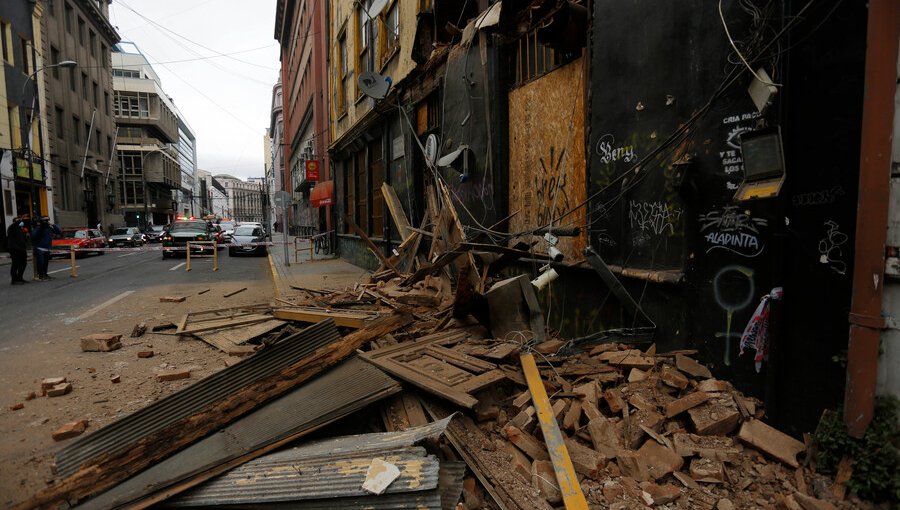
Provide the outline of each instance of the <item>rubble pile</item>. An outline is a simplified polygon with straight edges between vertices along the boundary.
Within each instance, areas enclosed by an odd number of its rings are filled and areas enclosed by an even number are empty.
[[[273,303],[191,313],[166,334],[197,338],[241,358],[217,373],[116,422],[71,441],[57,455],[58,482],[18,507],[50,508],[63,502],[80,502],[84,508],[140,507],[164,501],[173,506],[200,506],[288,504],[296,508],[431,508],[452,510],[582,508],[639,509],[804,509],[854,508],[842,485],[815,474],[805,462],[809,446],[763,423],[763,405],[714,375],[687,350],[664,352],[619,343],[575,344],[547,331],[533,285],[526,277],[502,278],[499,271],[527,251],[469,244],[443,187],[443,207],[430,192],[428,221],[410,233],[392,258],[384,258],[368,283],[338,291],[299,288]],[[428,256],[418,252],[423,236],[431,239]]]

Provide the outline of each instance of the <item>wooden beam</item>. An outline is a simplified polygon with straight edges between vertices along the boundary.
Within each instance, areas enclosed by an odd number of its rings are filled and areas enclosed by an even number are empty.
[[[401,239],[406,240],[411,233],[411,226],[405,214],[400,201],[391,185],[387,183],[382,183],[382,193],[394,224],[397,226]]]
[[[361,229],[350,219],[348,215],[345,215],[345,220],[352,231],[358,235],[363,240],[384,266],[391,270],[400,277],[401,273],[397,269],[384,255],[381,251]]]
[[[333,319],[337,326],[359,329],[365,327],[367,323],[373,319],[378,317],[378,314],[368,313],[356,313],[349,311],[329,311],[322,309],[299,307],[283,308],[273,310],[273,316],[278,319],[315,323],[329,319]]]
[[[580,487],[576,473],[557,422],[534,358],[531,353],[520,355],[520,360],[523,372],[528,385],[532,400],[537,411],[540,425],[554,469],[566,510],[588,510],[588,505]]]

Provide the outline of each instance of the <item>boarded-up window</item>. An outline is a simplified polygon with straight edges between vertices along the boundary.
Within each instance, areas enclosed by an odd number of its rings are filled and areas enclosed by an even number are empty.
[[[355,158],[356,165],[355,166],[356,190],[358,190],[356,198],[356,220],[357,224],[363,232],[369,232],[368,212],[367,201],[367,171],[365,159],[365,150],[356,153]]]
[[[356,188],[355,183],[355,173],[354,158],[351,157],[343,162],[343,166],[345,170],[345,186],[346,194],[345,199],[346,215],[354,221],[356,221],[354,212],[356,204],[355,192]],[[345,223],[345,233],[350,233],[351,230],[349,224]]]

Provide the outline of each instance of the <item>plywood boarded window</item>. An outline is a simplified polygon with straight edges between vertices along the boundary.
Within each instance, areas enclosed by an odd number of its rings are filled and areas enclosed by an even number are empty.
[[[368,233],[373,236],[382,238],[384,230],[384,198],[382,192],[382,185],[384,182],[384,161],[381,140],[378,139],[369,144],[369,150],[371,165],[370,180],[369,180],[372,199],[372,228]]]
[[[367,195],[367,179],[366,152],[363,150],[356,153],[355,158],[355,173],[356,185],[355,189],[359,191],[356,195],[356,222],[360,229],[368,233],[369,229]]]

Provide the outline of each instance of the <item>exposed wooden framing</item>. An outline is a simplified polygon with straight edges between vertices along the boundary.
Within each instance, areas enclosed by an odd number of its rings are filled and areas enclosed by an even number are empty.
[[[381,251],[371,240],[353,221],[349,216],[345,215],[345,220],[353,232],[363,240],[374,254],[381,262],[385,266],[391,270],[400,277],[401,273],[397,269],[384,255]]]
[[[229,328],[254,324],[271,320],[273,316],[267,315],[257,314],[243,317],[239,319],[230,319],[224,318],[218,321],[210,321],[191,328],[178,331],[174,334],[182,335],[193,334],[221,329]]]
[[[567,510],[588,510],[588,505],[580,487],[576,473],[557,422],[534,358],[531,353],[520,355],[520,360],[523,372],[528,385],[532,400],[536,409],[542,433],[552,462],[563,501]]]
[[[273,310],[273,316],[278,319],[298,321],[314,323],[329,319],[334,320],[336,325],[343,327],[349,327],[358,329],[365,327],[367,323],[379,316],[378,312],[367,312],[346,310],[336,311],[332,311],[324,309],[308,307],[292,307],[290,308],[280,308]]]

